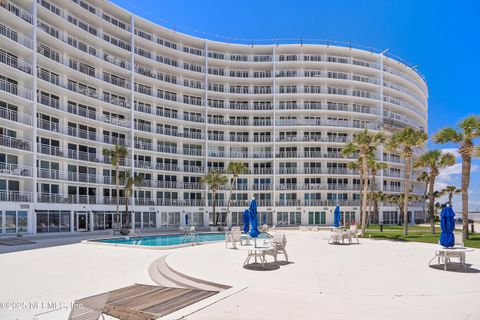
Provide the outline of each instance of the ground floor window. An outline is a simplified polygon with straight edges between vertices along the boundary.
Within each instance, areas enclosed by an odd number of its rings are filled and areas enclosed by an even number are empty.
[[[110,229],[119,230],[126,227],[126,216],[125,212],[121,212],[118,214],[112,211],[93,211],[93,230],[105,230]],[[75,212],[75,230],[80,231],[85,230],[89,228],[89,212]],[[132,224],[130,215],[130,225]],[[128,213],[131,214],[131,212]]]
[[[269,225],[273,225],[273,213],[271,212],[259,212],[258,217],[259,226],[260,225],[266,224]]]
[[[217,225],[226,225],[227,223],[227,212],[216,212],[215,215],[216,217],[218,214],[218,221]],[[209,223],[212,227],[214,224],[214,217],[213,212],[210,212],[209,215]]]
[[[238,226],[243,225],[243,212],[233,212],[231,213],[232,217],[232,226]]]
[[[180,212],[162,212],[161,215],[161,226],[164,227],[180,226]]]
[[[308,223],[309,225],[313,225],[326,224],[326,212],[322,212],[316,211],[314,212],[309,212],[308,215]]]
[[[341,211],[341,220],[339,221],[343,222],[343,225],[350,224],[355,224],[356,222],[356,213],[352,211],[344,211],[346,212]]]
[[[398,221],[398,212],[394,211],[384,211],[383,214],[383,224],[396,224]]]
[[[28,215],[27,211],[6,211],[4,212],[0,211],[0,233],[23,233],[28,231],[28,223],[27,219]]]
[[[203,226],[203,212],[189,212],[188,214],[187,212],[188,218],[188,225],[193,226]]]
[[[301,212],[277,212],[277,225],[300,225],[301,223]]]
[[[134,224],[135,228],[141,228],[142,226],[142,212],[135,212],[134,217],[135,219]]]
[[[37,233],[65,232],[69,232],[71,227],[71,222],[70,211],[46,210],[36,210],[36,216],[37,220],[36,225]]]
[[[143,216],[142,227],[145,228],[156,228],[156,212],[152,211],[154,212],[143,212]]]

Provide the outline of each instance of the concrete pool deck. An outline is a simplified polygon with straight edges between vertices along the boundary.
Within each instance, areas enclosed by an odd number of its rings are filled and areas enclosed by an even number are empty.
[[[430,244],[361,239],[361,245],[327,245],[328,232],[312,232],[286,231],[288,242],[287,247],[290,263],[265,271],[243,268],[246,251],[225,249],[224,242],[171,250],[150,250],[112,246],[88,245],[80,243],[0,254],[0,271],[2,278],[1,302],[17,302],[25,303],[14,310],[0,309],[0,319],[40,319],[66,319],[69,312],[68,307],[73,300],[137,283],[154,284],[147,273],[152,262],[167,254],[166,261],[171,268],[187,276],[232,286],[238,290],[186,317],[188,319],[307,319],[347,319],[480,319],[480,249],[467,254],[467,263],[472,264],[468,270],[445,271],[427,266],[434,253],[434,246]],[[52,312],[54,306],[60,309]]]

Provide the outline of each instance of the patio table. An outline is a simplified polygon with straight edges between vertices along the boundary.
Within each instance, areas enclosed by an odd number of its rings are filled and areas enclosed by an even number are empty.
[[[274,249],[273,246],[269,245],[247,245],[243,246],[240,246],[239,249],[242,250],[247,251],[247,257],[243,265],[244,265],[248,264],[251,258],[254,257],[255,261],[256,264],[257,262],[257,258],[260,258],[259,259],[263,269],[264,267],[267,262],[265,258],[265,254],[266,252]]]
[[[442,260],[444,264],[444,270],[447,270],[447,264],[450,263],[450,258],[458,258],[461,264],[466,268],[466,252],[473,252],[473,249],[460,246],[456,246],[447,248],[440,245],[435,251],[435,255],[429,262],[429,266],[436,257],[438,260],[438,264],[440,264]]]

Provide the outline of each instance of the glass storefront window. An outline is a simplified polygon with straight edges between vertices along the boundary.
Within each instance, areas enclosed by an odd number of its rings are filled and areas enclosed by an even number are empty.
[[[104,230],[105,228],[105,213],[103,212],[100,213],[96,212],[94,214],[94,230]]]
[[[135,228],[141,228],[142,226],[142,213],[140,212],[135,212],[134,216],[135,218],[135,222],[134,224]]]
[[[156,212],[143,212],[143,228],[155,228],[156,226]]]
[[[70,212],[68,211],[62,211],[60,214],[60,231],[63,232],[69,232],[70,230]]]
[[[48,211],[37,211],[36,214],[37,219],[37,224],[36,229],[37,227],[37,233],[41,233],[48,232]]]
[[[27,211],[18,211],[17,214],[17,220],[18,224],[17,231],[19,233],[28,231],[28,215]]]
[[[8,233],[16,233],[17,223],[16,215],[16,211],[6,211],[5,218],[5,232]]]

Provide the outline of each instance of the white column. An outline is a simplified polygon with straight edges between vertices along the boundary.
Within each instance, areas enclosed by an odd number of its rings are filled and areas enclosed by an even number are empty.
[[[75,220],[74,222],[75,217],[74,212],[72,209],[70,212],[70,232],[74,232]]]
[[[33,214],[36,220],[35,204],[37,201],[37,177],[38,173],[37,162],[37,145],[36,141],[37,137],[37,119],[36,121],[37,113],[37,1],[34,0],[32,8],[33,26],[33,33],[32,37],[33,53],[32,57],[33,87],[32,89],[33,93],[33,108],[32,112],[33,120],[33,135],[32,140],[33,161],[32,165],[33,183],[32,194],[33,210]],[[34,226],[34,233],[36,233],[36,223]]]
[[[29,210],[27,214],[27,232],[29,233],[36,234],[36,213],[34,208],[33,208]],[[0,234],[2,230],[2,225],[0,225]],[[0,212],[0,217],[3,213]],[[2,217],[2,221],[6,221],[3,219]]]
[[[90,231],[93,231],[93,211],[91,210],[89,211],[90,219]]]
[[[205,117],[205,130],[204,134],[205,156],[204,160],[205,162],[204,166],[206,175],[208,172],[208,42],[209,41],[205,40],[205,49],[204,47],[205,54],[204,77],[205,93],[204,91]],[[205,184],[205,210],[208,210],[209,205],[208,196],[208,186],[209,185]],[[207,219],[206,223],[204,219],[204,225],[209,226],[208,219]]]
[[[156,213],[156,229],[159,229],[161,226],[161,214],[158,210]]]
[[[135,43],[134,39],[135,35],[135,19],[133,14],[131,17],[131,81],[131,117],[131,176],[134,177],[135,175],[135,167],[134,158],[135,154],[134,133],[135,129],[134,122],[135,117],[134,114],[135,110],[134,105],[135,100],[134,95],[135,90],[134,86],[135,76],[135,63],[134,59],[135,51]],[[134,212],[135,202],[135,189],[136,189],[135,185],[132,189],[131,199],[132,201],[130,208],[131,212],[131,230],[134,230],[135,226],[135,216]],[[130,199],[124,199],[127,201]],[[128,215],[128,212],[125,213]]]
[[[276,157],[276,94],[276,75],[275,77],[276,69],[275,63],[276,61],[276,48],[274,44],[272,47],[272,83],[273,89],[272,87],[273,92],[272,99],[273,109],[272,118],[273,116],[272,123],[273,128],[272,131],[273,146],[272,161],[273,165],[272,167],[273,173],[272,178],[273,176],[272,187],[272,208],[275,213],[276,206],[276,192],[277,194],[276,187],[276,172],[277,168]]]

